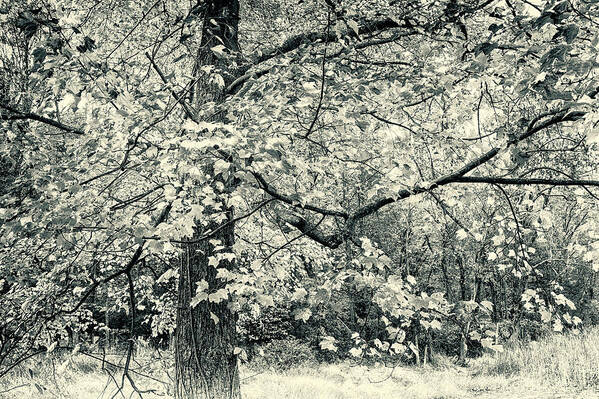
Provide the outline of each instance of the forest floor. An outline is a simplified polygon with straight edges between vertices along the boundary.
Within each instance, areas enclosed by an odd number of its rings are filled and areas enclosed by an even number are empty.
[[[282,398],[297,399],[314,399],[319,398],[334,399],[451,399],[468,399],[473,398],[492,399],[575,399],[599,399],[599,391],[587,390],[542,384],[536,379],[525,376],[516,376],[512,377],[477,375],[473,368],[462,368],[458,367],[445,369],[403,367],[394,369],[357,367],[346,365],[328,365],[309,370],[295,370],[285,375],[270,373],[257,376],[248,380],[243,386],[244,398],[251,399]]]
[[[577,336],[555,336],[540,342],[516,346],[495,355],[486,355],[469,363],[468,367],[458,367],[442,357],[436,366],[387,368],[382,366],[367,367],[346,363],[299,366],[283,372],[241,367],[242,393],[244,399],[381,399],[385,398],[424,399],[599,399],[599,329]],[[123,363],[123,356],[106,356],[107,363],[82,353],[75,355],[43,355],[13,370],[9,376],[0,380],[0,399],[41,398],[88,399],[137,398],[127,381],[121,393],[117,388],[122,382],[122,369],[114,365]],[[145,351],[138,355],[132,366],[135,371],[131,375],[138,389],[146,391],[142,397],[146,399],[170,399],[172,375],[172,361],[164,353]]]
[[[524,375],[505,376],[481,374],[477,366],[444,368],[420,367],[400,367],[394,368],[355,366],[347,364],[331,364],[309,368],[301,367],[282,372],[267,371],[261,373],[241,367],[243,399],[385,399],[390,398],[413,399],[492,399],[599,399],[599,391],[544,383],[538,379]],[[16,374],[0,382],[0,399],[40,398],[97,399],[120,398],[138,398],[132,392],[130,385],[126,383],[121,396],[117,389],[117,384],[121,383],[120,372],[109,367],[102,370],[100,365],[94,365],[81,355],[77,355],[73,365],[65,370],[58,370],[54,377],[51,362],[34,371]],[[139,390],[152,391],[143,394],[144,399],[170,398],[168,384],[137,375],[132,375]],[[168,381],[168,375],[154,372],[153,377]]]

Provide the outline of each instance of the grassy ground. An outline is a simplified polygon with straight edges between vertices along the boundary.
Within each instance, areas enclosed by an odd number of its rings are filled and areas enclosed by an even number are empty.
[[[554,336],[540,342],[513,347],[495,356],[486,356],[471,363],[469,367],[456,367],[445,361],[443,366],[418,368],[412,367],[387,368],[358,366],[346,364],[303,366],[283,373],[269,370],[253,370],[242,367],[242,394],[245,399],[335,399],[382,398],[423,399],[476,398],[537,399],[562,398],[599,399],[599,329],[579,336]],[[40,398],[97,399],[131,397],[132,389],[126,382],[121,396],[116,388],[121,382],[121,374],[117,367],[82,354],[58,360],[56,357],[42,357],[17,369],[8,377],[0,381],[0,399]],[[146,399],[169,398],[169,359],[154,352],[145,351],[139,354],[133,366],[138,373],[132,375],[138,388],[151,391],[142,396]],[[123,360],[117,356],[108,356],[108,362],[117,364]]]

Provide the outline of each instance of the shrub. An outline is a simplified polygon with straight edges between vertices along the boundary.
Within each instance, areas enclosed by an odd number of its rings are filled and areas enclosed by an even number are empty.
[[[526,342],[531,341],[536,341],[545,337],[549,336],[551,333],[551,327],[549,324],[540,322],[540,321],[525,318],[520,321],[520,339]]]
[[[316,357],[312,348],[306,343],[292,337],[288,337],[284,339],[274,340],[264,345],[254,348],[256,352],[261,352],[262,354],[253,358],[249,366],[251,368],[263,370],[267,368],[278,370],[287,370],[293,367],[314,364],[316,361]]]
[[[599,301],[594,299],[583,303],[579,311],[579,315],[583,320],[586,325],[599,325]]]
[[[458,356],[459,352],[461,336],[461,329],[453,323],[444,323],[442,329],[434,331],[432,334],[433,351],[447,356]]]
[[[243,312],[239,315],[238,328],[242,342],[248,346],[265,344],[273,340],[282,340],[286,338],[293,329],[290,319],[291,310],[284,304],[280,304],[279,306],[262,309],[259,313]]]

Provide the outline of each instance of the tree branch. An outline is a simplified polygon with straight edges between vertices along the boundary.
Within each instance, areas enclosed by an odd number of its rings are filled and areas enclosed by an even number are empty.
[[[271,202],[275,200],[275,198],[271,198],[262,202],[262,203],[255,208],[249,212],[245,214],[232,219],[222,224],[218,227],[208,232],[202,236],[198,238],[191,240],[186,241],[178,240],[170,240],[174,243],[185,244],[193,244],[201,242],[212,237],[217,233],[226,227],[231,225],[239,221],[247,218],[251,216],[259,210]],[[152,238],[147,238],[143,237],[146,239],[150,239]]]
[[[299,201],[288,196],[280,193],[273,187],[267,183],[265,179],[257,172],[251,171],[252,174],[258,182],[260,186],[263,190],[274,198],[281,201],[298,208],[307,210],[315,212],[323,215],[339,217],[346,219],[350,216],[346,212],[330,210],[307,204],[303,205],[299,203]]]
[[[571,121],[576,121],[584,116],[586,112],[578,111],[571,111],[567,109],[554,111],[540,115],[531,122],[525,132],[509,141],[505,147],[495,147],[484,154],[468,163],[461,168],[436,180],[431,183],[424,186],[417,187],[411,190],[400,190],[396,196],[380,199],[357,210],[354,214],[349,217],[350,220],[357,220],[372,214],[387,205],[417,194],[430,191],[435,188],[452,183],[459,182],[459,178],[491,160],[504,148],[512,146],[540,131],[551,126],[564,122]],[[542,118],[553,115],[553,117],[544,122],[536,125]],[[349,228],[353,227],[350,223]]]
[[[182,106],[187,117],[195,122],[198,122],[194,112],[190,105],[185,102],[184,99],[179,96],[175,91],[171,89],[171,93],[177,102]],[[150,55],[146,51],[145,55],[148,59],[152,66],[159,76],[165,85],[169,83],[166,77]]]
[[[337,40],[336,33],[326,32],[327,33],[313,32],[309,32],[296,35],[289,38],[280,46],[264,52],[243,69],[241,73],[247,72],[230,84],[225,90],[225,95],[231,95],[241,86],[251,78],[263,76],[271,70],[270,66],[260,68],[256,71],[248,72],[249,70],[277,57],[291,52],[298,49],[304,44],[311,44],[328,41],[333,42]],[[373,21],[365,21],[358,29],[358,36],[374,34],[396,29],[407,29],[407,32],[400,31],[388,38],[376,40],[361,41],[353,46],[348,50],[365,48],[376,45],[388,43],[399,39],[404,36],[408,36],[419,33],[435,31],[439,29],[443,24],[449,22],[444,20],[445,14],[440,14],[429,23],[419,26],[414,25],[413,22],[408,20],[408,15],[402,23],[398,23],[398,19],[393,20],[389,18],[385,18]],[[484,0],[479,4],[462,8],[460,15],[465,16],[473,13],[485,7],[496,0]],[[348,52],[346,48],[339,52],[328,57],[334,57]],[[353,18],[357,20],[362,19],[358,16],[354,14]]]
[[[327,48],[329,43],[327,39],[323,52],[321,68],[321,84],[319,96],[318,104],[313,117],[310,125],[304,137],[307,139],[312,133],[320,114],[324,98],[325,90],[326,74],[326,70]],[[327,34],[327,38],[330,30],[331,23],[330,10],[327,19],[327,26],[326,30]]]
[[[95,281],[84,295],[80,299],[73,308],[66,310],[60,310],[49,317],[51,318],[61,314],[68,314],[73,313],[79,309],[85,302],[90,295],[101,285],[109,282],[124,274],[128,274],[137,263],[139,262],[144,249],[145,241],[143,241],[138,247],[125,267],[113,273],[101,280]],[[154,223],[154,227],[156,227],[166,219],[172,207],[172,201],[164,208],[157,219]]]
[[[491,177],[461,176],[463,177],[458,177],[453,181],[456,183],[480,183],[506,185],[542,185],[565,186],[592,186],[599,187],[599,180],[582,180],[574,179],[570,180],[545,178],[511,178]]]
[[[7,115],[0,113],[0,120],[31,120],[40,122],[45,124],[51,126],[55,127],[65,132],[79,135],[83,135],[85,134],[83,130],[66,125],[53,119],[42,116],[37,114],[31,113],[25,113],[18,110],[8,105],[0,103],[0,108],[4,109],[12,113],[12,115]]]
[[[343,238],[338,234],[326,235],[317,229],[318,225],[324,220],[324,216],[316,225],[310,223],[305,219],[296,215],[290,215],[281,219],[297,229],[306,236],[326,247],[333,249],[337,248],[343,241]]]
[[[331,41],[335,41],[335,33],[321,34],[315,33],[297,35],[289,39],[280,47],[265,54],[257,59],[245,69],[246,73],[234,80],[225,90],[225,95],[231,95],[239,88],[251,78],[258,78],[269,73],[273,66],[263,67],[257,70],[249,71],[251,69],[277,56],[282,55],[297,49],[304,43],[315,43],[319,41],[323,41],[327,43]],[[397,33],[388,38],[360,42],[352,46],[344,48],[330,55],[324,57],[328,59],[339,57],[341,55],[349,53],[353,50],[359,49],[363,49],[367,47],[384,44],[395,41],[403,37],[416,34],[417,32],[412,26],[410,31],[405,33]],[[387,27],[383,29],[386,24],[382,20],[378,31],[382,31],[400,27],[395,22],[391,21]],[[358,31],[363,33],[361,27]],[[374,22],[372,26],[378,26]],[[390,25],[395,23],[395,27]]]
[[[304,33],[293,36],[285,41],[282,45],[269,51],[265,52],[254,60],[253,67],[276,57],[288,53],[297,49],[303,44],[308,43],[314,43],[320,41],[336,41],[336,34],[328,32],[326,33],[321,33],[312,32],[308,33]],[[376,32],[397,28],[414,28],[411,26],[405,25],[401,25],[390,19],[386,18],[381,20],[367,22],[358,28],[358,35],[377,33]]]

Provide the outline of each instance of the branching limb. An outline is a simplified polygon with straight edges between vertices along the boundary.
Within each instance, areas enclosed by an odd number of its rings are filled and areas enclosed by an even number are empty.
[[[129,273],[132,269],[140,260],[144,248],[145,242],[141,242],[125,267],[113,273],[101,280],[95,281],[87,291],[83,295],[73,308],[66,310],[61,310],[50,316],[52,318],[60,314],[71,314],[78,310],[98,287],[115,279],[122,275]],[[172,207],[172,203],[169,203],[163,210],[153,225],[156,227],[166,219]]]
[[[326,235],[318,229],[318,225],[323,221],[325,216],[315,225],[309,222],[305,219],[296,215],[290,215],[281,219],[297,229],[306,236],[326,247],[333,249],[337,248],[343,241],[340,234],[334,234]]]
[[[566,109],[555,111],[541,115],[533,120],[525,132],[509,141],[505,147],[495,147],[484,154],[468,163],[461,168],[436,180],[425,186],[417,187],[411,190],[400,190],[396,196],[380,199],[357,210],[349,219],[357,220],[372,214],[387,205],[417,194],[430,191],[435,188],[452,183],[465,182],[460,180],[463,176],[497,156],[503,148],[512,146],[528,138],[539,131],[558,124],[569,121],[575,121],[583,117],[585,113],[581,111],[571,111]],[[537,124],[543,117],[555,115],[544,122]]]
[[[328,40],[327,40],[323,51],[321,69],[321,84],[318,103],[314,116],[308,129],[304,137],[308,138],[311,133],[312,133],[320,114],[324,98],[325,91],[326,73],[326,66],[327,52]],[[331,22],[331,11],[329,11],[327,19],[327,29],[326,27],[327,39],[329,34]]]
[[[311,44],[337,41],[336,33],[326,32],[323,33],[313,32],[299,34],[289,38],[280,46],[271,50],[262,52],[260,56],[254,59],[245,69],[247,72],[237,79],[226,88],[225,94],[230,95],[240,88],[246,82],[253,77],[257,78],[266,74],[273,68],[269,66],[260,67],[260,65],[277,57],[291,52],[296,50],[306,43]],[[439,18],[429,24],[418,27],[414,26],[412,22],[406,21],[399,22],[388,18],[372,21],[367,21],[358,27],[358,36],[371,36],[375,34],[393,30],[399,31],[387,38],[366,40],[359,42],[350,48],[355,49],[362,49],[368,47],[389,43],[404,37],[413,35],[428,31],[439,29],[443,24],[448,22],[443,20],[444,15],[440,15]],[[491,4],[494,0],[486,0],[471,7],[464,7],[460,12],[461,17],[473,13]],[[329,58],[338,56],[347,52],[347,48],[337,53],[327,57]],[[258,68],[258,71],[248,71],[253,68]],[[356,15],[354,18],[359,19]]]
[[[310,230],[306,231],[302,231],[300,232],[302,233],[295,237],[290,239],[284,244],[276,249],[272,252],[265,258],[264,258],[263,262],[267,262],[270,258],[283,249],[295,241],[299,240],[301,237],[306,236],[311,233],[315,231],[318,227],[324,220],[327,216],[323,216],[315,225],[311,226]],[[291,222],[287,222],[290,223],[291,225]],[[327,244],[322,244],[325,245]]]
[[[187,117],[193,121],[197,122],[197,117],[196,119],[195,113],[189,104],[185,102],[183,98],[175,91],[171,89],[171,94],[176,101],[182,106]],[[159,76],[165,85],[169,83],[166,77],[162,71],[155,62],[153,58],[146,52],[145,55],[148,59],[152,65],[152,66]]]
[[[583,187],[590,186],[599,187],[599,180],[562,179],[540,178],[513,178],[491,177],[465,176],[457,177],[452,182],[459,183],[482,183],[508,185],[541,185],[564,186],[579,186]]]
[[[280,201],[296,207],[302,209],[312,211],[323,215],[339,217],[346,219],[350,216],[346,212],[330,210],[315,206],[307,204],[303,205],[298,203],[298,201],[286,195],[279,193],[275,188],[268,184],[264,178],[258,173],[251,171],[252,175],[255,177],[259,184],[261,189],[270,195],[274,198]]]
[[[272,50],[265,52],[254,60],[253,65],[256,66],[278,56],[286,54],[299,48],[302,44],[329,41],[336,41],[336,34],[331,32],[319,33],[312,32],[310,33],[304,33],[296,35],[288,39],[280,46]],[[397,28],[412,28],[412,26],[405,25],[401,25],[389,18],[380,20],[368,22],[359,27],[358,32],[359,35],[376,33],[377,32]]]
[[[509,196],[505,190],[502,186],[496,183],[491,184],[498,189],[502,193],[506,200],[509,206],[514,222],[516,226],[516,230],[517,240],[519,244],[518,246],[522,253],[522,264],[525,265],[524,261],[526,256],[526,252],[524,247],[524,243],[521,231],[520,225],[515,209]],[[516,265],[518,262],[518,251],[515,251],[516,257]]]
[[[435,201],[436,201],[443,212],[445,214],[457,225],[462,229],[467,232],[470,236],[474,237],[474,235],[467,226],[464,225],[454,214],[447,209],[447,205],[438,197],[434,194],[435,193],[431,191],[427,193],[432,196]],[[429,242],[429,246],[430,248],[430,244]]]
[[[46,117],[33,113],[28,113],[22,112],[13,107],[6,104],[0,103],[0,108],[8,111],[12,114],[8,114],[8,115],[0,113],[0,120],[30,120],[40,122],[45,124],[51,126],[55,127],[67,133],[70,133],[78,135],[83,135],[85,134],[83,130],[69,126],[53,119]]]
[[[212,237],[217,233],[228,226],[233,224],[241,220],[245,219],[249,217],[272,201],[274,201],[274,197],[263,202],[251,211],[245,214],[232,219],[221,225],[217,228],[213,230],[208,232],[204,235],[198,238],[191,240],[186,241],[176,240],[170,240],[174,243],[185,244],[193,244],[201,242]]]

